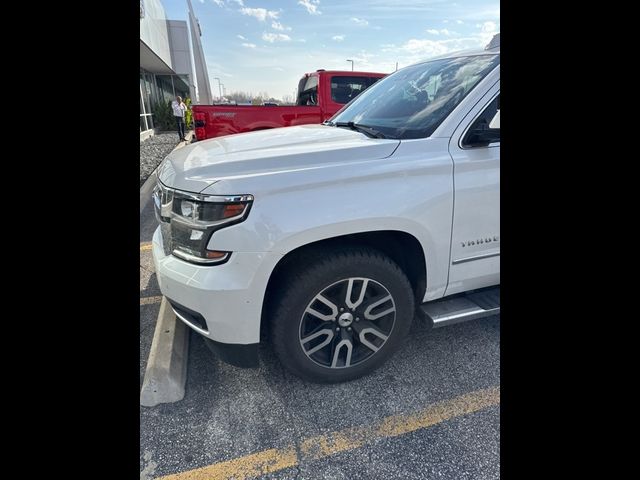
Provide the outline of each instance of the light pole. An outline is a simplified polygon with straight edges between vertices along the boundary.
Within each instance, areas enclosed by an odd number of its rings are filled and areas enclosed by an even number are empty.
[[[348,62],[351,62],[352,67],[352,71],[354,71],[354,61],[350,59],[345,60]]]
[[[219,100],[221,100],[222,96],[222,92],[221,87],[220,78],[216,77],[214,77],[214,80],[217,80],[219,85]]]

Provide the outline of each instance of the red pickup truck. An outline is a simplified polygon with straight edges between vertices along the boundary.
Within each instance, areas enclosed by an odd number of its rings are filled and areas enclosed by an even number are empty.
[[[279,127],[307,124],[318,124],[330,118],[347,103],[386,74],[369,72],[335,71],[318,70],[304,75],[299,83],[296,106],[273,106],[227,105],[223,104],[211,105],[193,105],[192,110],[195,127],[195,139],[202,140],[225,135]]]

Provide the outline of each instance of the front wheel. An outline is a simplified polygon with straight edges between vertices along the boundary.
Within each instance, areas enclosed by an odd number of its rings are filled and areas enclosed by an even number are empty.
[[[354,379],[372,371],[389,358],[400,345],[410,326],[414,311],[414,298],[411,285],[404,273],[396,263],[378,251],[366,248],[349,248],[342,251],[324,252],[316,260],[297,266],[295,271],[289,271],[272,316],[273,346],[282,364],[293,373],[305,379],[320,382],[339,382]]]

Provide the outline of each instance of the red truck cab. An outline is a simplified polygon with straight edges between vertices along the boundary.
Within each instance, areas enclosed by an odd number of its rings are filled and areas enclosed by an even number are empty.
[[[319,124],[330,118],[347,103],[386,74],[370,72],[336,71],[319,70],[304,75],[299,82],[296,106],[277,106],[227,105],[223,104],[209,105],[194,105],[192,109],[195,126],[195,138],[201,140],[231,134],[281,127],[306,124]]]

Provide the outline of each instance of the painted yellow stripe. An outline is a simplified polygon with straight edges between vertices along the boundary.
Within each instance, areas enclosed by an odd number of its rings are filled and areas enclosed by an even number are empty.
[[[160,480],[242,480],[293,467],[304,461],[319,459],[358,448],[377,439],[394,437],[432,426],[452,418],[475,412],[488,407],[500,404],[500,387],[475,391],[450,400],[437,403],[415,413],[390,416],[375,424],[354,427],[307,439],[296,445],[291,445],[282,449],[271,449],[193,470],[162,477]]]
[[[142,242],[144,243],[140,243],[140,251],[145,251],[150,250],[152,249],[152,245],[151,242]]]
[[[140,305],[145,305],[159,303],[161,302],[163,297],[161,296],[153,296],[151,297],[141,297],[140,300]]]

